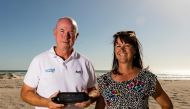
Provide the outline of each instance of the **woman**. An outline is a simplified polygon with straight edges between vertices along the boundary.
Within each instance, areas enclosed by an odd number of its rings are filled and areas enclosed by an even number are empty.
[[[122,31],[121,32],[117,32],[114,36],[114,42],[113,40],[114,48],[114,56],[113,61],[112,70],[106,74],[103,75],[98,78],[98,88],[101,95],[97,101],[96,104],[96,109],[104,109],[106,105],[107,109],[148,109],[148,98],[149,96],[153,96],[154,98],[162,108],[163,109],[173,109],[173,106],[171,101],[167,94],[165,93],[157,79],[155,75],[148,70],[143,68],[143,63],[141,58],[141,54],[140,43],[137,38],[134,31]]]

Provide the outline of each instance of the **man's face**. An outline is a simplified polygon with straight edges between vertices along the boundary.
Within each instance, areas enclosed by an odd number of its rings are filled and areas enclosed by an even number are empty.
[[[64,20],[59,21],[56,28],[55,27],[54,33],[57,45],[57,48],[63,51],[68,52],[72,50],[74,43],[76,39],[77,33],[76,34],[76,29],[70,20],[66,19],[62,19]]]

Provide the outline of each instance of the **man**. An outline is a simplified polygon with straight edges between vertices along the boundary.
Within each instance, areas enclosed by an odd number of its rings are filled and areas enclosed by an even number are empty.
[[[48,109],[46,108],[55,109],[80,109],[86,107],[90,105],[92,101],[90,100],[81,103],[77,103],[72,105],[57,104],[51,101],[51,98],[55,96],[60,92],[86,92],[93,98],[97,98],[98,94],[92,92],[97,90],[95,90],[96,79],[93,67],[90,61],[85,57],[76,52],[73,48],[73,46],[79,34],[78,31],[78,27],[76,22],[74,19],[67,17],[63,17],[58,20],[56,26],[54,30],[54,34],[56,42],[56,46],[52,47],[49,51],[44,52],[34,58],[30,65],[26,75],[25,74],[24,83],[21,92],[21,98],[26,102],[30,104],[36,106],[35,109]]]

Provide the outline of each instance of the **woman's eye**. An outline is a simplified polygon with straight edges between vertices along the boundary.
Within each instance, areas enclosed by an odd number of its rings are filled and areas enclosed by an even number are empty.
[[[122,47],[120,45],[116,45],[116,47]]]
[[[128,45],[123,46],[126,48],[131,47]]]
[[[132,46],[130,44],[126,44],[125,47],[125,48],[130,47]]]

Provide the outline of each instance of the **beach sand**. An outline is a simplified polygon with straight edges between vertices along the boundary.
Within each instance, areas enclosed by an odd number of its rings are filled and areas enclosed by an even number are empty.
[[[34,107],[22,101],[20,97],[20,90],[23,83],[23,77],[18,76],[14,74],[8,73],[10,74],[0,74],[0,109],[34,109]],[[160,82],[163,88],[164,89],[171,99],[174,105],[174,109],[190,109],[190,80],[160,80]],[[152,97],[150,97],[149,104],[150,109],[161,109],[159,106]],[[85,108],[88,109],[94,109],[94,105],[89,106],[91,107]]]

